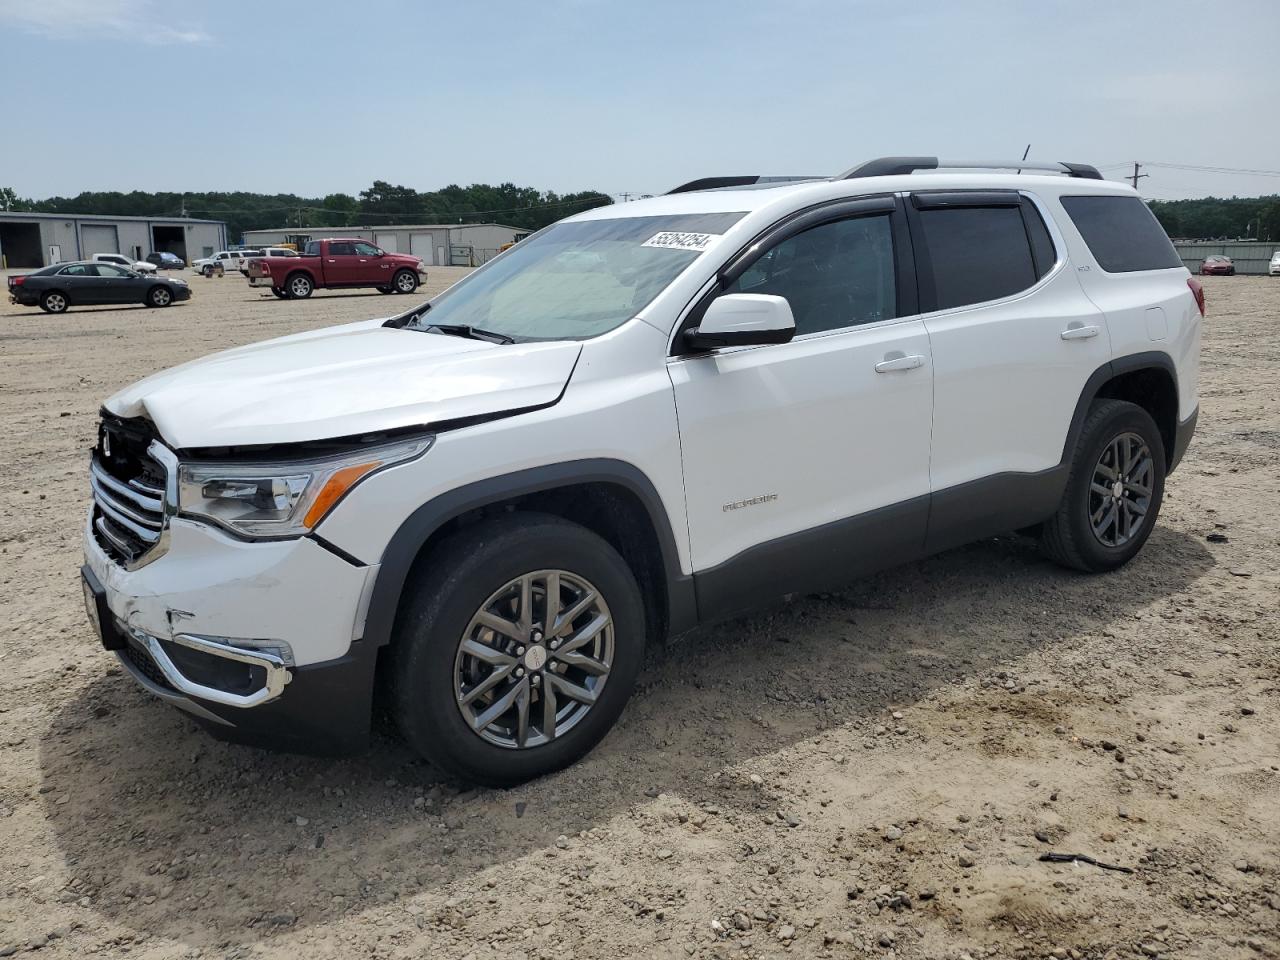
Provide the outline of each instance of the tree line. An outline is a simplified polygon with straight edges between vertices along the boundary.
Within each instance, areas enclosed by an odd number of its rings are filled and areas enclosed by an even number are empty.
[[[1167,201],[1150,201],[1150,207],[1170,237],[1181,239],[1256,239],[1280,241],[1280,194],[1253,198],[1221,198],[1213,197]]]
[[[57,196],[39,200],[18,197],[10,187],[0,187],[0,210],[118,216],[187,217],[226,221],[229,237],[236,239],[246,230],[280,227],[298,228],[404,224],[497,222],[534,231],[569,215],[613,202],[609,195],[592,190],[563,194],[510,184],[449,185],[437,191],[424,192],[378,180],[357,196],[337,192],[321,197],[243,192],[84,192],[72,197]]]
[[[339,193],[319,197],[241,192],[150,193],[84,192],[74,196],[33,200],[18,197],[10,187],[0,187],[0,210],[163,217],[185,216],[226,221],[230,237],[237,238],[246,230],[286,226],[297,228],[494,221],[535,231],[568,215],[613,202],[607,194],[592,190],[563,194],[510,184],[451,185],[428,193],[378,180],[357,196]],[[1196,239],[1247,238],[1280,241],[1280,194],[1253,198],[1206,198],[1149,202],[1152,209],[1170,237]]]

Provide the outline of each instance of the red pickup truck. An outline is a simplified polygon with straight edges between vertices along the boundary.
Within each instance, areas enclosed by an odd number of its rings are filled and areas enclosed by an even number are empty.
[[[315,288],[375,287],[382,293],[413,293],[427,275],[420,257],[386,253],[368,241],[356,238],[334,238],[307,242],[302,255],[295,257],[264,257],[250,260],[247,267],[250,286],[267,287],[279,298],[308,298]]]

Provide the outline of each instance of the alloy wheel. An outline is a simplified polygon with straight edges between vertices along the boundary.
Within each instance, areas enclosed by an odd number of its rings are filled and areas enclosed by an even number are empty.
[[[153,303],[157,306],[165,306],[169,304],[171,297],[170,293],[165,288],[157,288],[152,296]]]
[[[49,294],[46,298],[45,302],[50,312],[58,313],[64,311],[66,307],[66,300],[61,294]]]
[[[524,573],[494,592],[473,616],[461,638],[455,660],[454,679],[455,700],[465,722],[480,737],[498,747],[524,749],[549,743],[578,725],[596,703],[608,679],[614,656],[614,623],[604,597],[589,581],[568,571],[555,569]]]
[[[297,278],[291,282],[291,291],[294,296],[304,298],[310,293],[310,283],[304,278]]]
[[[1088,506],[1090,527],[1096,539],[1106,547],[1122,547],[1140,533],[1150,508],[1154,482],[1154,460],[1148,443],[1136,433],[1126,432],[1112,439],[1104,449],[1094,469],[1089,489]]]
[[[414,279],[409,273],[402,273],[397,280],[398,288],[405,293],[411,293],[417,287]]]

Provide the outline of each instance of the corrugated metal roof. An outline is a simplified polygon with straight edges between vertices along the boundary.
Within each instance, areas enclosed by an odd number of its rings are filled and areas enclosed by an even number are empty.
[[[46,212],[30,212],[0,211],[0,219],[11,220],[68,220],[122,222],[145,222],[178,225],[199,223],[225,225],[224,221],[177,217],[153,216],[123,216]]]

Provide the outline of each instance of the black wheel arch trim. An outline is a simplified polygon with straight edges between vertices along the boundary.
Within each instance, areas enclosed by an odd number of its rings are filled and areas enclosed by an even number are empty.
[[[1176,366],[1171,356],[1163,351],[1145,351],[1116,358],[1098,367],[1085,383],[1074,411],[1063,449],[1062,462],[1068,462],[1077,442],[1090,406],[1097,397],[1103,386],[1116,377],[1146,369],[1160,370],[1170,375],[1176,394],[1178,390],[1178,376]],[[1176,449],[1166,451],[1167,467],[1166,473],[1170,473],[1182,454]],[[1191,440],[1188,434],[1186,442]],[[1194,415],[1191,422],[1194,426]],[[1181,428],[1180,422],[1176,427]]]
[[[667,591],[668,635],[674,635],[695,627],[698,617],[692,577],[681,572],[675,536],[665,507],[653,483],[638,467],[624,461],[604,458],[592,458],[558,463],[524,470],[479,481],[448,491],[421,505],[400,524],[383,553],[369,603],[363,639],[375,647],[385,646],[391,640],[403,590],[412,566],[429,538],[448,522],[470,511],[517,497],[585,483],[606,483],[620,485],[638,498],[647,513],[661,551]]]

